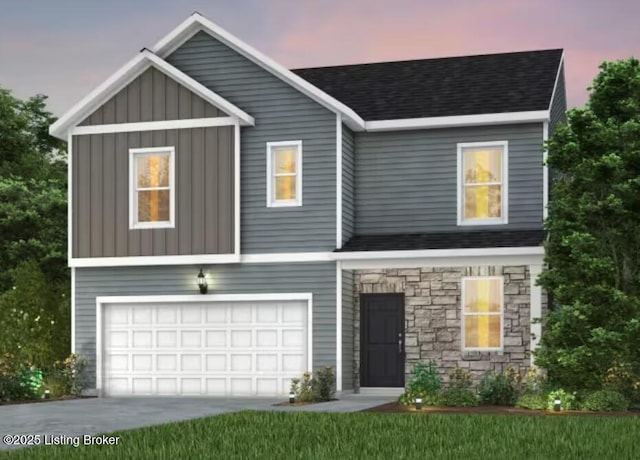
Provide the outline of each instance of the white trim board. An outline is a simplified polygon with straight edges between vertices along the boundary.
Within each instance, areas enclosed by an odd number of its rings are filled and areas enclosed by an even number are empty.
[[[504,247],[457,249],[436,249],[414,250],[380,251],[342,252],[334,253],[335,259],[344,261],[351,260],[371,260],[427,258],[447,258],[451,259],[461,257],[483,257],[506,256],[522,256],[531,255],[542,256],[545,249],[541,246],[534,246],[532,247]]]
[[[69,130],[74,127],[102,105],[111,97],[152,66],[175,80],[180,84],[231,116],[237,118],[242,125],[252,126],[256,124],[253,117],[184,73],[148,50],[144,49],[68,111],[59,119],[49,127],[49,134],[64,140]]]
[[[76,289],[75,285],[76,279],[76,269],[71,267],[71,298],[70,302],[71,312],[71,354],[76,352],[75,339],[76,317],[76,299],[75,301]]]
[[[174,303],[207,302],[275,301],[302,300],[307,302],[307,322],[308,326],[307,345],[308,354],[307,359],[307,367],[309,371],[313,371],[313,293],[265,293],[263,294],[231,294],[179,295],[162,295],[150,296],[146,295],[134,296],[96,296],[96,346],[95,350],[96,376],[96,388],[98,395],[102,397],[102,352],[103,342],[102,337],[103,327],[102,320],[103,306],[108,304]]]
[[[241,232],[240,228],[241,224],[241,163],[240,159],[241,153],[241,134],[240,123],[236,120],[234,128],[234,254],[238,257],[240,257],[241,251]]]
[[[347,125],[352,129],[358,131],[364,131],[365,122],[355,111],[286,68],[246,43],[242,41],[218,25],[196,12],[184,21],[154,45],[152,49],[160,58],[165,58],[198,32],[203,31],[264,69],[336,114],[342,114]]]
[[[343,382],[342,381],[343,374],[342,369],[342,311],[343,307],[342,302],[342,271],[341,262],[337,261],[336,266],[336,344],[336,391],[342,391]]]
[[[174,120],[128,123],[120,123],[99,125],[77,126],[70,129],[70,133],[74,135],[83,135],[112,133],[131,132],[161,130],[209,127],[234,126],[237,120],[233,117],[211,117],[209,118],[199,118]]]
[[[343,163],[342,140],[343,135],[342,130],[342,118],[339,113],[336,117],[336,248],[342,248],[342,228],[343,224],[342,220],[343,200]]]
[[[549,193],[549,169],[547,163],[548,155],[548,151],[545,145],[543,148],[543,216],[543,221],[547,219],[548,215]],[[543,143],[547,142],[549,138],[549,122],[543,122]]]
[[[552,106],[556,93],[556,91],[560,76],[564,63],[564,51],[563,49],[558,68],[550,101],[548,109],[548,110],[550,114]]]
[[[73,137],[70,132],[67,136],[67,159],[68,157],[67,166],[68,185],[67,190],[67,215],[68,219],[67,238],[67,252],[70,260],[73,256],[73,237],[72,233],[73,223],[73,191],[74,187],[73,180]]]
[[[439,266],[494,265],[541,263],[544,252],[542,245],[532,247],[494,248],[416,250],[398,251],[325,252],[270,253],[262,254],[223,254],[168,256],[145,256],[90,258],[74,258],[69,261],[69,267],[155,266],[243,263],[256,264],[322,262],[341,261],[343,269],[385,267],[415,267],[435,265]]]
[[[436,257],[396,258],[378,259],[344,260],[341,263],[343,269],[381,269],[404,268],[437,267],[452,267],[485,266],[524,265],[537,264],[541,264],[543,260],[543,255],[497,255],[493,256],[487,255],[485,256]]]
[[[430,129],[466,126],[481,126],[503,124],[515,124],[540,122],[548,120],[550,115],[549,110],[537,111],[513,112],[488,114],[433,117],[368,121],[365,124],[365,129],[369,132],[403,130]]]

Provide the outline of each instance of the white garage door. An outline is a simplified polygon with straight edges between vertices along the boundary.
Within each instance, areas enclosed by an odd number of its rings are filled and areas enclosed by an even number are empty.
[[[267,396],[288,394],[291,379],[300,376],[308,367],[308,340],[307,301],[270,301],[266,302],[225,302],[154,304],[107,304],[103,306],[102,388],[105,395],[117,396],[132,395],[196,395],[229,396],[250,395]]]

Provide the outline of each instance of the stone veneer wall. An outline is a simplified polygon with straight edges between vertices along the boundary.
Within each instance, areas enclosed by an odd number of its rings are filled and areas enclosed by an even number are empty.
[[[360,306],[359,297],[361,293],[405,293],[405,382],[409,381],[413,366],[420,361],[434,360],[446,381],[449,370],[457,366],[469,369],[476,382],[486,370],[503,370],[510,365],[524,373],[530,368],[530,278],[528,266],[494,266],[490,267],[429,267],[405,269],[375,269],[354,271],[354,388],[359,388],[360,334]],[[463,352],[461,342],[461,276],[504,276],[504,352]],[[543,295],[542,314],[546,314],[546,295]]]

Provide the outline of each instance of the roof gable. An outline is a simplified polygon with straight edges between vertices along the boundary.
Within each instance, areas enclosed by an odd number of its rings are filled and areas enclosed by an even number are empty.
[[[82,126],[121,123],[131,123],[211,117],[224,117],[228,115],[193,92],[181,85],[168,75],[151,66],[77,125]]]
[[[354,110],[343,103],[276,62],[267,56],[231,34],[216,24],[196,12],[157,43],[151,50],[161,58],[166,58],[174,51],[198,32],[203,31],[287,83],[308,97],[337,114],[342,115],[343,121],[352,129],[360,131],[364,130],[364,121]]]
[[[294,69],[295,73],[352,108],[366,121],[441,117],[523,112],[548,111],[563,53],[561,49],[550,50],[390,62],[301,69]]]
[[[255,121],[251,116],[179,70],[154,54],[147,49],[143,50],[93,91],[79,102],[48,128],[50,134],[65,140],[69,130],[80,123],[112,97],[151,67],[153,67],[167,75],[187,89],[221,110],[238,119],[241,125],[254,125]]]

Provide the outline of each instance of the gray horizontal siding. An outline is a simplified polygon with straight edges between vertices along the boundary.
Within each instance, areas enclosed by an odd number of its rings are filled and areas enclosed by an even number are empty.
[[[241,252],[246,253],[266,253],[331,250],[335,248],[336,202],[335,170],[336,138],[335,115],[265,70],[205,33],[199,32],[167,58],[171,64],[253,116],[256,121],[255,127],[242,127],[241,140]],[[266,142],[302,139],[303,159],[303,207],[266,208]]]
[[[72,255],[77,258],[94,257],[154,256],[205,254],[225,254],[234,252],[234,159],[233,127],[220,127],[76,136],[73,137],[73,240]],[[129,148],[175,146],[175,228],[161,229],[129,229]]]
[[[356,133],[355,178],[356,234],[399,233],[461,230],[457,223],[457,143],[507,140],[509,144],[509,201],[508,224],[498,228],[539,228],[542,224],[542,124],[531,124],[372,133]]]
[[[226,114],[155,68],[151,67],[139,76],[85,119],[79,125],[92,125],[154,121],[226,116]]]
[[[343,170],[342,174],[343,180],[342,185],[343,189],[342,194],[342,237],[343,243],[347,241],[353,236],[354,230],[354,216],[355,212],[354,199],[354,134],[350,129],[343,125],[342,130],[342,164]]]
[[[354,321],[354,294],[353,271],[347,270],[342,270],[342,370],[343,374],[342,381],[344,390],[348,390],[353,389],[353,369],[354,347],[354,329],[353,325]]]
[[[210,293],[219,294],[284,293],[313,293],[313,356],[314,368],[328,365],[335,366],[336,311],[335,264],[331,263],[285,264],[224,265],[205,267],[209,279]],[[96,323],[96,296],[190,295],[198,293],[195,280],[200,266],[172,266],[168,267],[76,268],[76,326],[75,335],[77,352],[89,359],[88,374],[90,378],[89,387],[95,389]]]

